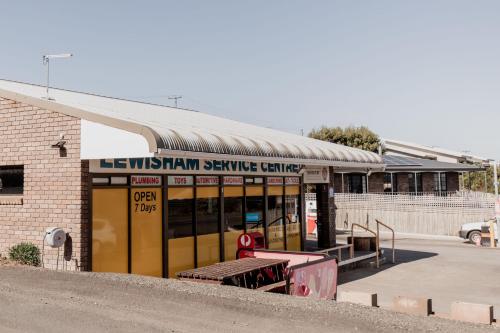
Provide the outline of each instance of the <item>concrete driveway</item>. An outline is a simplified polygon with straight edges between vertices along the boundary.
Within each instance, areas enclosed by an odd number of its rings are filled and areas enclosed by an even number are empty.
[[[393,297],[400,295],[416,296],[432,298],[434,311],[438,313],[449,313],[450,305],[453,301],[461,301],[477,303],[490,304],[495,306],[496,317],[500,317],[500,249],[479,248],[458,238],[428,239],[418,239],[399,237],[396,241],[396,265],[388,264],[382,266],[380,270],[366,268],[340,274],[339,291],[349,290],[374,292],[378,294],[379,304],[383,307],[389,307]],[[381,244],[384,248],[389,259],[389,251],[390,243],[385,239]]]

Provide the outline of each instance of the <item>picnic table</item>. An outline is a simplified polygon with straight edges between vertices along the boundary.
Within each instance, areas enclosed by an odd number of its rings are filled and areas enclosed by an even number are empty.
[[[182,280],[186,280],[198,282],[231,285],[252,289],[257,289],[262,288],[268,285],[279,283],[285,280],[285,270],[290,260],[284,259],[250,258],[244,258],[240,259],[218,263],[208,266],[188,270],[177,273],[177,277]]]

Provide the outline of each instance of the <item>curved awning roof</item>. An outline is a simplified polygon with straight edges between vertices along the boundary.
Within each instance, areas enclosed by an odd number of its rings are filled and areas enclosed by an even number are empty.
[[[383,161],[377,154],[336,144],[231,120],[195,111],[101,96],[90,94],[51,88],[50,93],[51,101],[45,98],[45,87],[36,85],[4,80],[0,80],[0,96],[24,102],[36,106],[139,134],[145,137],[148,142],[150,151],[160,155],[167,154],[231,155],[232,156],[289,161],[310,165],[329,165],[338,167],[376,169],[383,169]]]

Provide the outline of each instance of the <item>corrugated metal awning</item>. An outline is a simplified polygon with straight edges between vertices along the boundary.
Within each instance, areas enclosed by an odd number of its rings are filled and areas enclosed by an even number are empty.
[[[45,87],[41,86],[4,80],[0,80],[0,96],[26,102],[32,105],[143,135],[148,141],[150,151],[160,155],[167,154],[195,154],[207,156],[212,154],[283,161],[312,165],[328,165],[347,168],[383,169],[383,161],[377,154],[336,144],[231,120],[195,111],[164,106],[51,88],[50,95],[53,100],[45,100]]]

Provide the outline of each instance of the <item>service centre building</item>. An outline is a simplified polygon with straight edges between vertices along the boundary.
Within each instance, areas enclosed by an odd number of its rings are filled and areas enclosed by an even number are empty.
[[[45,267],[140,274],[162,277],[175,277],[176,272],[235,258],[238,237],[244,233],[260,236],[265,248],[281,250],[299,251],[304,249],[305,234],[304,183],[317,184],[318,210],[318,235],[323,246],[335,245],[335,223],[333,179],[334,172],[383,170],[382,159],[376,154],[292,134],[247,124],[194,111],[51,88],[48,99],[45,87],[0,79],[0,253],[5,254],[12,245],[27,241],[37,244],[43,252]],[[68,237],[62,250],[49,248],[43,244],[46,228],[63,227]]]

